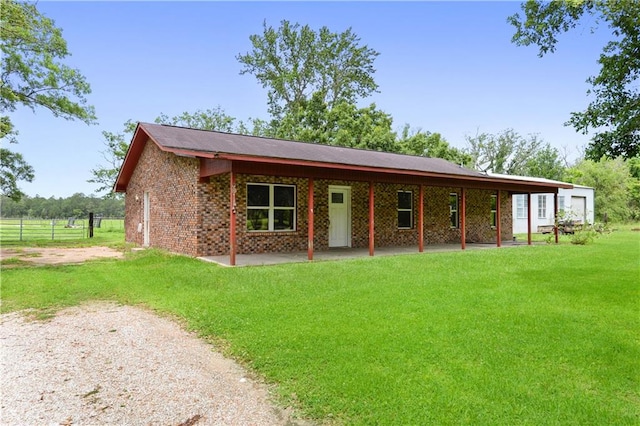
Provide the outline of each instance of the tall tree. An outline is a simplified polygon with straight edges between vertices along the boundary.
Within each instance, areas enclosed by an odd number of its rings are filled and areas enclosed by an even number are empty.
[[[240,74],[252,74],[268,92],[268,103],[271,120],[268,124],[261,120],[254,121],[254,133],[280,138],[332,145],[393,152],[399,152],[415,155],[440,157],[460,163],[469,161],[469,156],[449,146],[439,134],[424,133],[420,131],[410,134],[408,125],[400,137],[392,129],[393,118],[374,104],[364,107],[357,107],[357,101],[375,92],[378,87],[373,78],[375,71],[373,64],[379,53],[360,42],[359,38],[349,29],[341,33],[333,33],[325,26],[316,32],[307,25],[294,24],[284,20],[277,29],[263,23],[263,33],[250,36],[253,50],[236,58],[243,66]]]
[[[588,21],[591,25],[603,22],[611,29],[613,39],[606,44],[598,60],[600,71],[598,75],[589,77],[587,81],[593,88],[587,92],[595,99],[587,106],[586,111],[572,113],[567,123],[573,126],[576,130],[586,134],[590,131],[594,131],[595,135],[587,148],[586,155],[596,162],[604,155],[613,158],[620,156],[630,158],[640,154],[640,85],[637,81],[640,77],[640,2],[636,0],[621,0],[555,1],[529,0],[521,6],[525,17],[516,14],[508,18],[509,22],[517,28],[512,41],[519,45],[538,45],[540,57],[555,51],[558,35],[577,27],[585,14],[595,18]]]
[[[6,113],[15,111],[18,106],[25,106],[33,110],[37,107],[48,109],[54,116],[70,120],[78,119],[89,124],[95,122],[94,108],[87,104],[86,96],[91,92],[89,84],[77,69],[70,68],[60,61],[70,55],[61,29],[55,26],[54,21],[41,14],[37,9],[35,3],[11,0],[0,0],[0,48],[2,52],[0,71],[0,108],[2,115],[0,119],[0,138],[9,143],[17,143],[17,133]],[[35,173],[21,155],[2,147],[0,151],[1,164],[0,171],[0,187],[1,193],[17,200],[23,195],[16,183],[21,180],[32,182]]]
[[[280,119],[287,113],[294,113],[316,93],[322,94],[322,99],[331,109],[340,102],[355,103],[359,98],[363,98],[375,91],[378,87],[373,78],[375,71],[373,63],[379,53],[360,43],[360,39],[349,29],[341,33],[331,32],[326,26],[316,32],[307,25],[292,24],[284,19],[279,28],[275,29],[263,22],[263,35],[257,34],[251,35],[252,50],[245,54],[238,55],[237,59],[243,66],[240,74],[252,74],[268,92],[269,112],[274,119]]]

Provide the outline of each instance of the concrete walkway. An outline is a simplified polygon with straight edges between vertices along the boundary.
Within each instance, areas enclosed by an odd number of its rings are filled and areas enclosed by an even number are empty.
[[[308,255],[306,251],[301,251],[297,252],[254,254],[236,254],[236,266],[250,266],[273,265],[279,264],[308,262]],[[325,251],[315,251],[313,257],[313,262],[324,261],[333,261],[337,260],[370,257],[368,248],[333,248]],[[381,247],[375,249],[374,256],[388,256],[410,254],[419,254],[417,246],[404,246],[402,247]],[[425,245],[423,254],[439,252],[462,251],[460,243],[454,244],[445,244]],[[228,254],[223,256],[212,256],[198,257],[202,260],[216,263],[223,266],[230,266],[230,258]],[[466,250],[497,249],[496,243],[466,243]],[[510,241],[501,243],[503,248],[527,245],[526,241],[524,242],[515,242]]]

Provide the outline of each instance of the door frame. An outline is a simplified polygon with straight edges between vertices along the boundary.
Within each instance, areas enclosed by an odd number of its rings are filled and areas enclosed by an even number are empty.
[[[150,199],[149,192],[145,191],[143,194],[143,246],[147,248],[150,244]]]
[[[352,190],[351,186],[335,185],[329,185],[328,190],[328,213],[329,222],[328,237],[328,247],[351,247],[352,243],[352,219],[351,198]],[[346,245],[331,245],[331,238],[330,225],[331,219],[331,196],[332,192],[341,192],[345,194],[346,202],[346,235]]]

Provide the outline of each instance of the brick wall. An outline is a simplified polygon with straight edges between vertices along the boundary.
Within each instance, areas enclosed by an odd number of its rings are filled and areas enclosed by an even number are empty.
[[[138,231],[138,227],[143,221],[143,207],[144,193],[149,192],[150,214],[150,227],[149,238],[151,246],[195,256],[197,252],[197,239],[199,220],[197,192],[199,164],[197,159],[176,156],[162,151],[151,141],[147,141],[136,168],[127,187],[125,203],[125,228],[126,240],[141,245],[143,244],[143,233]]]
[[[282,178],[254,175],[238,175],[236,179],[237,231],[237,253],[287,252],[307,250],[308,241],[308,180],[301,178]],[[376,247],[418,245],[418,217],[419,185],[384,184],[374,184],[375,200],[375,243]],[[247,230],[247,217],[246,194],[247,183],[272,183],[295,185],[297,198],[296,221],[296,230],[280,232],[253,232]],[[351,241],[354,248],[368,247],[369,183],[334,180],[315,180],[314,185],[314,250],[325,250],[329,248],[329,186],[349,186],[351,190]],[[200,185],[199,195],[203,213],[198,238],[198,252],[202,255],[224,255],[229,253],[229,178],[227,174],[211,177],[209,183]],[[459,188],[425,187],[424,226],[425,244],[460,243],[460,228],[451,228],[449,214],[449,194],[453,192],[460,194]],[[467,242],[495,242],[495,231],[490,225],[492,191],[480,190],[467,190]],[[413,227],[409,229],[398,229],[397,208],[397,191],[411,191],[413,195]],[[511,238],[511,227],[510,196],[504,192],[501,201],[502,232],[503,240]]]
[[[151,210],[150,223],[150,246],[194,256],[229,255],[229,174],[212,176],[204,183],[199,183],[199,165],[196,159],[180,157],[163,152],[153,143],[147,143],[128,186],[125,204],[126,224],[126,240],[142,245],[144,236],[138,229],[138,223],[142,223],[144,191],[149,193]],[[308,179],[239,174],[236,178],[237,238],[237,253],[289,252],[306,250],[308,243]],[[418,216],[419,186],[375,183],[374,187],[375,195],[375,243],[376,247],[418,245]],[[272,183],[296,185],[296,227],[294,231],[272,232],[252,232],[247,229],[247,183]],[[368,247],[369,183],[334,180],[315,180],[314,185],[314,250],[327,250],[329,240],[329,185],[349,186],[351,190],[351,246],[359,248]],[[460,228],[451,228],[449,214],[449,194],[453,192],[460,194],[460,188],[425,187],[424,208],[424,230],[425,244],[460,243]],[[490,223],[492,190],[466,190],[467,209],[466,236],[468,242],[495,242],[495,232]],[[413,228],[398,230],[397,197],[398,191],[411,191],[413,195]],[[504,191],[501,198],[501,217],[503,240],[512,239],[511,196]]]
[[[308,211],[308,180],[296,178],[278,178],[270,176],[248,175],[236,175],[236,233],[237,253],[289,252],[307,250]],[[264,232],[265,231],[253,232],[247,230],[247,183],[262,183],[296,185],[296,230],[292,231]],[[201,227],[199,234],[199,249],[200,255],[223,255],[229,253],[229,174],[211,176],[208,183],[201,184],[199,193],[203,211]]]

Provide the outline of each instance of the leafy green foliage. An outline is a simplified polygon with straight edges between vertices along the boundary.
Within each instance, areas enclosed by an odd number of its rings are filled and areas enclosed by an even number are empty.
[[[264,88],[268,88],[268,99],[269,111],[272,117],[279,119],[288,113],[296,114],[302,104],[309,101],[314,94],[321,94],[322,101],[331,109],[342,101],[351,104],[375,91],[378,87],[373,78],[374,69],[373,62],[380,53],[360,44],[360,39],[349,29],[341,33],[333,33],[325,26],[316,32],[308,26],[283,20],[277,30],[263,22],[263,34],[250,35],[253,50],[243,55],[238,55],[237,59],[243,66],[240,74],[252,74]]]
[[[274,130],[274,137],[331,145],[383,151],[394,151],[395,135],[391,128],[392,122],[391,116],[377,108],[375,104],[362,108],[357,108],[355,104],[342,101],[332,107],[324,101],[322,94],[316,92],[309,102],[303,101],[295,111],[291,111],[285,114],[281,121],[277,121]]]
[[[588,147],[586,153],[588,158],[597,161],[604,155],[613,158],[620,156],[630,158],[640,154],[640,93],[638,81],[640,72],[640,2],[633,0],[603,1],[561,1],[545,2],[538,0],[528,0],[522,7],[525,17],[521,18],[518,13],[508,18],[509,22],[517,28],[512,40],[519,45],[538,45],[540,57],[556,50],[557,36],[578,26],[582,17],[587,14],[611,28],[613,40],[607,43],[598,60],[601,67],[598,75],[589,77],[586,81],[593,86],[589,93],[594,99],[583,112],[573,112],[568,123],[584,134],[595,131],[595,135]]]
[[[581,229],[575,230],[574,234],[572,234],[570,240],[571,244],[578,245],[585,245],[593,242],[598,235],[598,233],[593,229],[589,227],[582,227]]]
[[[535,135],[530,135],[525,138],[510,128],[497,135],[484,133],[471,137],[467,137],[468,147],[466,151],[471,158],[471,164],[473,168],[483,171],[490,171],[494,173],[540,177],[558,180],[562,177],[563,169],[557,150],[544,142]]]
[[[631,219],[636,221],[640,220],[640,155],[627,160],[627,163],[631,177],[628,187],[629,202],[631,213]]]
[[[0,94],[0,106],[3,111],[14,111],[19,104],[34,109],[38,106],[47,108],[57,117],[68,119],[79,119],[88,123],[95,122],[94,108],[87,104],[85,96],[91,92],[89,85],[78,70],[70,68],[59,61],[70,55],[66,42],[62,36],[62,30],[54,25],[53,21],[39,13],[35,4],[10,0],[2,0],[1,16],[2,64]],[[76,97],[76,101],[70,100],[70,96]]]
[[[34,169],[24,159],[20,153],[13,152],[5,148],[0,148],[0,190],[2,194],[7,196],[11,199],[16,201],[21,199],[25,194],[18,188],[18,181],[26,181],[31,182],[34,178]]]
[[[629,168],[625,160],[621,157],[610,159],[603,157],[600,161],[584,160],[573,167],[566,170],[565,178],[568,182],[593,187],[595,191],[595,213],[597,221],[604,221],[606,213],[607,221],[618,222],[623,222],[631,219],[630,203],[632,199],[628,191],[633,185],[633,179],[629,172]]]
[[[124,200],[112,198],[100,198],[93,196],[88,196],[82,193],[76,193],[69,197],[53,197],[47,198],[36,195],[32,197],[27,195],[23,196],[19,201],[12,200],[4,196],[0,198],[2,206],[1,217],[6,218],[18,218],[22,217],[29,218],[58,219],[72,217],[88,217],[88,212],[93,212],[104,217],[124,217]]]
[[[412,131],[409,125],[405,125],[399,135],[392,129],[393,121],[391,115],[377,108],[375,104],[360,108],[350,103],[343,101],[332,107],[324,101],[321,93],[315,93],[309,101],[303,101],[296,111],[287,113],[282,120],[274,120],[268,136],[286,139],[346,147],[442,158],[461,164],[469,162],[469,156],[449,145],[440,134],[420,131]]]
[[[400,136],[397,141],[397,147],[399,152],[404,154],[445,159],[456,164],[467,165],[471,163],[471,157],[463,151],[451,146],[440,133],[432,133],[428,131],[412,130],[407,123],[403,128]]]
[[[86,96],[91,92],[89,85],[77,69],[70,68],[60,61],[70,55],[66,42],[62,36],[62,30],[54,25],[53,21],[39,13],[34,3],[11,0],[1,0],[0,13],[0,49],[2,53],[0,61],[0,110],[7,112],[15,111],[19,105],[35,110],[37,106],[47,109],[56,117],[61,117],[68,120],[78,119],[89,124],[95,122],[94,108],[87,104]],[[34,171],[25,161],[22,156],[3,148],[0,187],[2,194],[18,199],[23,195],[16,183],[21,180],[30,181],[34,178]],[[1,116],[0,121],[0,136],[15,144],[17,135],[8,116]]]
[[[562,180],[564,172],[564,168],[560,159],[559,154],[557,149],[550,146],[550,144],[546,144],[539,149],[533,156],[526,161],[524,172],[525,176],[541,177],[554,180]]]

